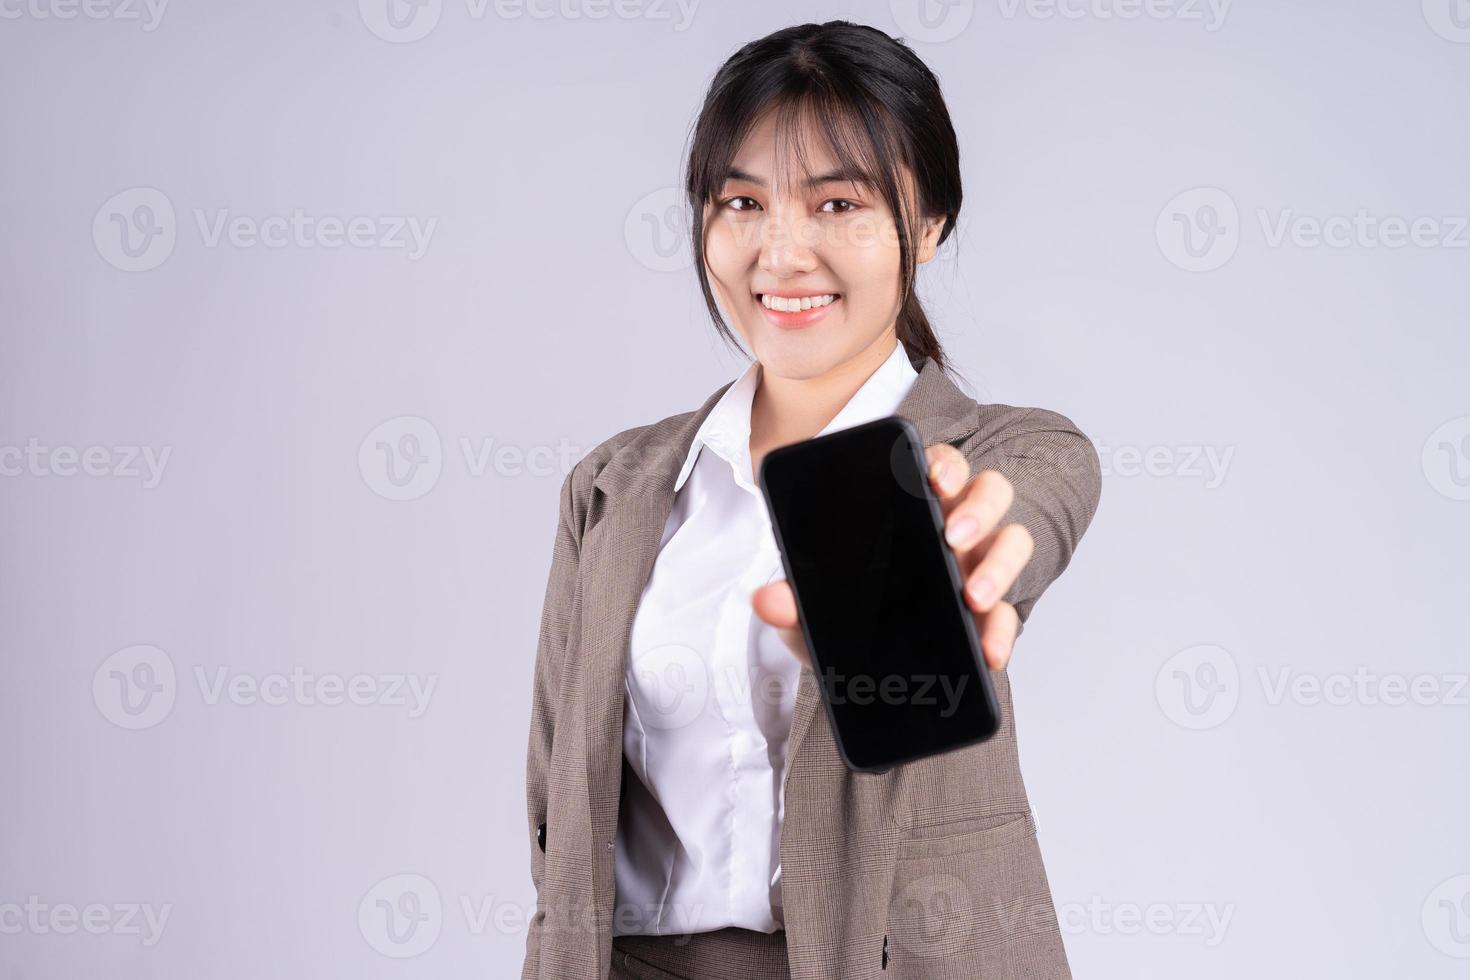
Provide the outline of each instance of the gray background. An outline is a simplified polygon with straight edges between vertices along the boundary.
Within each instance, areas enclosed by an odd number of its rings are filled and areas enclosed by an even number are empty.
[[[0,978],[515,976],[532,895],[522,806],[530,675],[562,474],[613,432],[692,408],[743,368],[704,318],[672,196],[688,128],[715,67],[742,42],[795,21],[849,18],[905,34],[942,79],[962,148],[967,194],[959,237],[923,275],[928,309],[978,399],[1061,410],[1096,440],[1106,473],[1101,509],[1072,566],[1036,609],[1012,666],[1026,777],[1074,971],[1080,977],[1460,977],[1470,963],[1469,694],[1470,388],[1466,388],[1470,4],[1446,2],[1042,2],[912,3],[654,4],[483,5],[467,0],[330,2],[124,4],[6,0],[0,7],[0,262],[0,644]],[[414,930],[391,928],[380,901],[419,916]]]

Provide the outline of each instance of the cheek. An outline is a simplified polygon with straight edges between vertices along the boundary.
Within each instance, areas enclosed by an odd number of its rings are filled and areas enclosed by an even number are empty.
[[[900,252],[896,236],[892,227],[873,222],[867,222],[846,230],[828,254],[830,263],[834,271],[847,288],[849,297],[853,300],[852,310],[882,315],[897,302],[899,289]]]
[[[741,230],[728,221],[716,219],[708,227],[704,247],[706,263],[712,276],[723,283],[738,285],[739,279],[752,262],[752,257],[744,245]]]

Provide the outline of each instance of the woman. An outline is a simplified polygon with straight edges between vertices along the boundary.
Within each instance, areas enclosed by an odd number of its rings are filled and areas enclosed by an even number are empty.
[[[945,357],[914,293],[915,272],[952,233],[961,199],[957,143],[935,77],[905,45],[869,27],[837,22],[788,28],[740,48],[713,79],[693,136],[687,177],[699,277],[717,330],[733,342],[727,316],[755,360],[696,410],[617,434],[582,459],[564,482],[535,670],[528,766],[528,813],[537,908],[530,923],[523,978],[910,978],[1069,976],[1017,758],[1006,662],[1036,599],[1066,566],[1097,505],[1100,467],[1090,440],[1056,412],[974,402],[946,377]],[[890,414],[906,415],[919,429],[1002,710],[1003,728],[988,741],[874,774],[848,770],[835,748],[755,478],[770,449]]]

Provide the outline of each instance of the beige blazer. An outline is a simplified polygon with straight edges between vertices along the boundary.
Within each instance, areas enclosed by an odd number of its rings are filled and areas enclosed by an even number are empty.
[[[1007,672],[993,672],[1004,724],[991,740],[875,774],[852,772],[840,760],[812,671],[803,669],[795,699],[780,846],[785,926],[792,980],[1070,978],[1018,759]],[[527,828],[537,905],[529,921],[522,980],[602,980],[609,975],[612,936],[614,841],[622,777],[623,684],[632,616],[652,569],[674,495],[672,485],[694,434],[728,384],[713,393],[698,410],[618,433],[576,464],[563,486],[535,665],[527,770]],[[973,470],[998,469],[1016,488],[1008,520],[1023,523],[1035,538],[1034,556],[1006,595],[1024,623],[1044,589],[1065,569],[1098,504],[1101,471],[1094,445],[1065,417],[1048,410],[976,403],[927,358],[898,412],[915,423],[926,447],[947,441],[965,454]]]

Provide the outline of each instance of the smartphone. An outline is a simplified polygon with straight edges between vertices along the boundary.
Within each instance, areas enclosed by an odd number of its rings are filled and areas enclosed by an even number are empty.
[[[963,597],[963,583],[957,559],[943,537],[944,512],[929,482],[922,440],[910,419],[894,415],[774,449],[761,462],[759,480],[824,704],[842,759],[851,770],[874,772],[983,741],[998,731],[1001,714],[980,646],[974,618]]]

